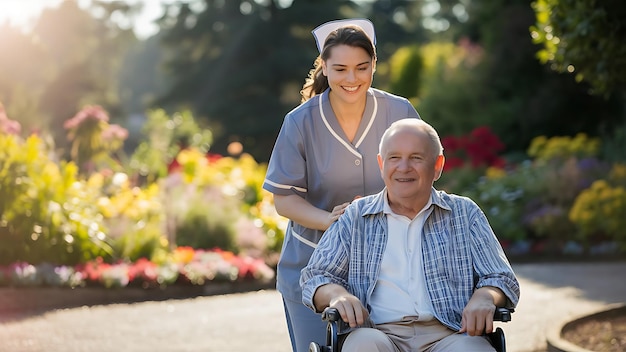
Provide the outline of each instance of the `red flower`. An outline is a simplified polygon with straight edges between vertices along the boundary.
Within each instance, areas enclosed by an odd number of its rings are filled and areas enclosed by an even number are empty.
[[[207,160],[211,163],[215,162],[222,158],[223,158],[223,156],[219,154],[209,153],[207,153]]]
[[[446,158],[446,160],[444,166],[444,171],[451,170],[453,169],[462,167],[464,163],[464,160],[458,157],[449,157],[451,158]]]
[[[459,137],[449,136],[442,138],[442,143],[446,157],[445,171],[460,167],[468,163],[475,168],[484,166],[503,167],[505,162],[497,154],[504,149],[504,144],[493,134],[489,128],[485,126],[474,128],[469,135]]]
[[[157,269],[157,265],[145,258],[139,258],[136,262],[129,266],[129,271],[128,269],[129,277],[129,281],[132,282],[136,280],[144,282],[153,283],[157,281],[158,276]]]
[[[109,263],[104,263],[103,258],[99,257],[92,261],[82,264],[76,265],[76,271],[81,273],[85,280],[89,282],[96,283],[100,282],[102,276],[102,272],[110,268],[111,266]]]
[[[444,152],[448,153],[449,152],[454,152],[462,148],[460,141],[457,137],[453,136],[446,136],[441,139],[442,144],[444,148]]]

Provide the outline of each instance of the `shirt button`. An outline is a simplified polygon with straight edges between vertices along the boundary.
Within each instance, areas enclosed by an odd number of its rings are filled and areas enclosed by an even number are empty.
[[[361,164],[361,161],[358,159],[355,160],[355,165],[358,166]]]

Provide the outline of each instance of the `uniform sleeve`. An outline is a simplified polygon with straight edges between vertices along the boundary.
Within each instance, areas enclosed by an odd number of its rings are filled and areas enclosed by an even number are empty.
[[[301,130],[297,126],[292,116],[287,115],[284,120],[269,161],[266,177],[263,184],[264,189],[274,194],[285,195],[298,194],[302,196],[307,192],[306,165],[306,161],[304,151],[304,137]]]

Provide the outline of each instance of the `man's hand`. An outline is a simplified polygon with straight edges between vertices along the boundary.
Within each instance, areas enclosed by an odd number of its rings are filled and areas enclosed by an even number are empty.
[[[458,332],[462,333],[466,332],[471,336],[479,336],[484,334],[493,332],[493,318],[497,304],[502,305],[505,300],[505,296],[500,289],[493,287],[482,287],[474,292],[470,300],[464,309],[462,315],[461,328]]]
[[[471,336],[479,336],[493,331],[493,317],[496,307],[491,300],[475,300],[473,296],[468,303],[464,310],[463,310],[460,333],[466,332]]]
[[[364,324],[369,315],[367,311],[357,297],[349,293],[345,288],[340,285],[334,284],[326,284],[318,288],[314,295],[313,300],[317,310],[320,311],[327,307],[331,307],[337,309],[343,321],[347,323],[353,328]]]
[[[348,323],[352,328],[363,325],[368,317],[368,313],[361,303],[357,297],[350,294],[340,296],[336,297],[331,300],[329,307],[336,308],[340,314],[343,321]]]

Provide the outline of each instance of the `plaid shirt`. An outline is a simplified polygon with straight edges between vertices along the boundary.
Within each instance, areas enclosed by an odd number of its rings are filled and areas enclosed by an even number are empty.
[[[463,310],[475,290],[485,286],[492,286],[501,289],[507,297],[507,307],[514,308],[518,303],[520,292],[519,284],[503,251],[484,214],[477,204],[468,198],[446,193],[433,189],[431,195],[433,210],[424,225],[422,240],[422,255],[427,288],[434,310],[434,318],[455,331],[460,329]],[[324,234],[306,267],[302,270],[300,282],[303,292],[303,303],[314,310],[313,296],[317,288],[324,284],[333,283],[341,285],[358,298],[369,311],[369,301],[377,281],[387,240],[387,218],[384,212],[386,190],[377,194],[357,199],[346,209],[344,214]]]

